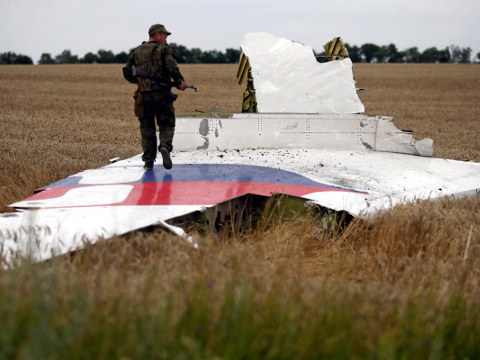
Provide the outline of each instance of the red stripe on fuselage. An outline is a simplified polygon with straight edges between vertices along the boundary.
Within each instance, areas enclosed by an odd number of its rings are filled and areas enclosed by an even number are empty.
[[[158,182],[130,183],[133,187],[126,199],[122,202],[109,204],[96,204],[100,205],[130,206],[155,205],[213,205],[248,193],[269,196],[273,193],[278,193],[302,197],[311,193],[327,191],[350,191],[336,188],[287,184],[240,182],[182,181],[180,182]],[[33,202],[61,197],[71,190],[90,186],[77,186],[73,187],[56,187],[48,188],[24,200]],[[67,207],[78,206],[78,204],[73,203],[69,204],[56,205],[55,207]],[[116,184],[110,186],[120,185],[124,184]],[[97,188],[95,191],[102,191]]]
[[[273,193],[279,193],[297,196],[303,196],[311,193],[323,191],[338,191],[337,189],[298,185],[263,183],[239,182],[199,182],[176,182],[154,183],[146,183],[140,184],[133,189],[128,197],[121,205],[212,205],[240,196],[250,193],[260,195],[269,196]]]

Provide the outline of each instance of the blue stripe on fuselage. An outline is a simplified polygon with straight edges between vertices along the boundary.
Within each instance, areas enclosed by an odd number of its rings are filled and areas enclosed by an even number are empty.
[[[226,164],[175,164],[172,169],[168,170],[164,169],[160,163],[154,167],[154,171],[146,171],[140,179],[129,183],[162,182],[202,181],[219,182],[238,182],[271,183],[297,185],[312,186],[336,189],[353,190],[336,187],[317,182],[302,175],[289,171],[267,167],[248,165]],[[109,184],[109,182],[102,182],[85,184],[81,184],[82,176],[73,175],[42,188],[61,187],[89,186],[94,185]]]

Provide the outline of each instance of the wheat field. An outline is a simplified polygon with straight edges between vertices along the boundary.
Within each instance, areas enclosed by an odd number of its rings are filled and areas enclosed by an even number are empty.
[[[198,250],[162,230],[108,239],[78,252],[37,265],[24,261],[9,269],[0,269],[0,359],[92,359],[294,359],[328,358],[343,359],[479,359],[480,351],[480,198],[444,199],[434,202],[425,201],[397,207],[368,224],[355,219],[344,228],[321,226],[312,214],[289,221],[263,219],[255,229],[224,237],[217,234],[198,235],[200,246]],[[133,85],[126,83],[121,74],[121,65],[60,65],[52,66],[0,66],[0,211],[11,211],[7,205],[31,195],[35,189],[85,169],[106,165],[111,157],[130,157],[141,152],[138,123],[133,113]],[[433,137],[435,157],[480,162],[480,65],[447,64],[353,64],[357,86],[368,91],[360,94],[368,115],[396,116],[395,124],[399,129],[412,130],[415,138]],[[214,105],[225,116],[240,110],[242,89],[235,81],[236,65],[182,65],[181,69],[188,84],[198,86],[199,92],[182,91],[175,105],[178,116],[208,111]]]

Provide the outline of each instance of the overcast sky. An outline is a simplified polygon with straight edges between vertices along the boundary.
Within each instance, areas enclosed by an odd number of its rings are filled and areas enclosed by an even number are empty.
[[[415,46],[421,51],[434,46],[441,49],[453,44],[463,48],[470,47],[474,57],[480,50],[480,0],[272,0],[112,0],[0,0],[0,53],[9,51],[30,56],[36,64],[42,53],[50,53],[53,57],[67,49],[82,58],[87,52],[96,53],[99,49],[110,50],[116,54],[123,51],[128,51],[146,39],[149,26],[156,23],[164,24],[172,34],[167,41],[195,48],[224,51],[228,48],[239,48],[243,36],[250,32],[266,32],[310,45],[317,51],[323,51],[322,45],[338,35],[351,45],[370,43],[381,45],[394,43],[400,51]]]

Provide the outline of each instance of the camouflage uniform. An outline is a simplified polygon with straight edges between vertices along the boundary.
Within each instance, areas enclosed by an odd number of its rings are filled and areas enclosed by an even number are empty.
[[[173,148],[172,144],[175,126],[175,115],[170,87],[154,83],[149,79],[139,77],[137,94],[140,92],[143,97],[143,116],[139,117],[141,135],[143,152],[142,159],[145,162],[156,160],[157,150],[157,142],[155,120],[156,117],[160,135],[160,142],[158,149],[160,152],[161,147],[165,147],[170,153]],[[134,66],[148,73],[153,76],[162,78],[168,80],[172,79],[176,86],[180,85],[184,80],[173,54],[171,47],[166,44],[161,44],[155,41],[142,42],[144,43],[132,50],[129,56],[126,67],[130,68]]]

